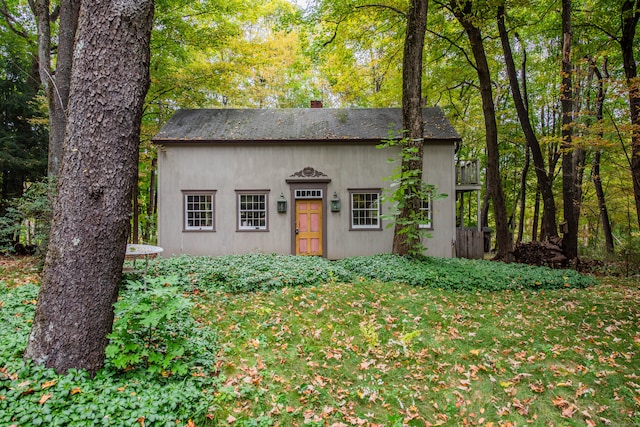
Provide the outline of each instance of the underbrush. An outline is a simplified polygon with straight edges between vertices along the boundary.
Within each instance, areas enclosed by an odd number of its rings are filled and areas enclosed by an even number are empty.
[[[453,290],[473,290],[494,291],[528,289],[557,289],[573,287],[580,288],[595,284],[593,277],[582,275],[573,270],[559,270],[546,267],[538,267],[521,264],[497,262],[482,260],[432,258],[426,257],[418,261],[393,255],[380,255],[373,257],[354,257],[338,261],[338,265],[358,276],[368,279],[386,282],[398,282],[414,286]]]
[[[351,280],[352,274],[339,265],[320,257],[300,257],[272,254],[256,254],[252,254],[211,257],[201,257],[183,256],[172,258],[161,259],[149,268],[149,274],[179,277],[185,287],[209,290],[224,290],[230,292],[245,292],[275,289],[286,287],[309,286],[333,281],[344,282]]]
[[[110,346],[111,357],[107,357],[106,366],[91,379],[84,371],[71,371],[64,375],[58,375],[52,370],[23,361],[22,357],[35,310],[38,287],[32,284],[9,288],[0,283],[0,426],[76,426],[189,425],[190,420],[204,417],[211,405],[218,380],[214,365],[217,340],[209,324],[204,328],[183,310],[191,308],[174,289],[170,280],[155,279],[152,283],[131,283],[122,293],[122,297],[116,311],[117,316]]]
[[[231,292],[265,291],[287,287],[310,286],[325,283],[347,283],[361,279],[403,283],[414,286],[456,290],[476,290],[497,291],[511,289],[553,289],[590,286],[596,282],[592,277],[582,275],[572,270],[558,270],[542,267],[477,260],[432,258],[413,259],[392,255],[383,255],[349,258],[333,262],[319,257],[300,257],[281,255],[249,254],[245,255],[214,257],[190,257],[186,256],[158,260],[150,269],[150,273],[164,276],[177,275],[184,286],[206,290],[220,290]]]

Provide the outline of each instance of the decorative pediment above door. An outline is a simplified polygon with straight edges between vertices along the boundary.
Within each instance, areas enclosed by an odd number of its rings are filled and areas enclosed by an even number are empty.
[[[290,183],[295,182],[310,182],[327,183],[332,180],[324,173],[310,166],[308,166],[292,174],[287,178],[286,182]]]

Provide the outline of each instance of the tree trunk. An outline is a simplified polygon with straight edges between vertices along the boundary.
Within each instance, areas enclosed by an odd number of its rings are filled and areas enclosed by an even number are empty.
[[[484,228],[489,226],[489,221],[488,221],[490,201],[491,197],[490,190],[485,182],[485,193],[483,197],[481,212],[481,227]]]
[[[499,6],[497,14],[497,19],[500,36],[504,54],[506,67],[513,99],[518,117],[526,140],[532,154],[536,176],[544,204],[543,215],[543,224],[547,238],[557,236],[556,209],[554,197],[549,177],[545,169],[544,160],[539,142],[535,133],[528,114],[528,110],[524,102],[517,79],[517,73],[505,24],[505,16],[504,6]]]
[[[541,198],[539,189],[536,188],[535,198],[534,203],[534,209],[532,229],[531,237],[532,241],[543,240],[543,236],[538,237],[538,231],[540,212],[540,204]]]
[[[131,243],[135,244],[139,244],[139,204],[138,200],[139,192],[139,181],[140,180],[136,179],[134,185],[132,196],[132,209],[131,232],[132,234],[131,239]]]
[[[148,243],[151,239],[151,227],[156,210],[157,204],[156,177],[157,159],[158,158],[154,157],[151,162],[150,179],[148,193],[148,201],[146,215],[146,221],[145,226],[143,230],[143,240]]]
[[[62,0],[60,4],[59,17],[59,30],[57,36],[57,51],[55,72],[51,66],[51,34],[50,21],[51,17],[49,12],[50,4],[49,0],[35,0],[33,11],[38,24],[38,48],[40,79],[47,98],[49,113],[49,143],[48,174],[51,179],[57,177],[60,168],[68,113],[67,109],[69,97],[75,37],[77,28],[80,5],[80,0]]]
[[[153,7],[153,0],[96,0],[82,3],[76,49],[74,56],[65,151],[59,177],[51,234],[35,316],[25,352],[27,358],[63,373],[72,368],[85,369],[93,374],[103,365],[105,348],[113,319],[113,304],[117,298],[129,226],[132,190],[137,173],[139,135],[143,101],[149,84],[149,46]]]
[[[628,90],[630,117],[632,128],[631,141],[632,149],[631,170],[633,181],[634,195],[638,225],[640,228],[640,79],[637,74],[636,62],[634,57],[635,35],[637,25],[640,20],[640,8],[638,4],[638,0],[625,0],[622,6],[621,12],[622,24],[622,35],[620,42],[623,60],[623,64]]]
[[[614,254],[614,242],[611,225],[600,173],[601,150],[595,150],[592,166],[591,177],[595,188],[598,204],[607,253]],[[603,72],[601,73],[592,59],[591,66],[598,79],[598,85],[596,105],[596,120],[599,122],[603,120],[603,116],[604,100],[605,94],[603,76],[608,78],[607,60],[605,59],[603,66]],[[598,136],[602,137],[604,133],[600,132]]]
[[[526,202],[526,186],[527,176],[529,168],[530,162],[530,149],[527,143],[525,150],[525,161],[521,175],[520,182],[519,205],[518,232],[516,242],[518,243],[522,242],[524,231],[525,212]]]
[[[609,216],[600,174],[600,165],[601,151],[597,150],[594,155],[592,166],[592,180],[594,184],[598,202],[601,223],[603,228],[603,232],[605,239],[606,251],[610,254],[614,254],[614,241]]]
[[[501,259],[506,258],[513,248],[513,240],[509,231],[506,205],[500,173],[499,164],[498,133],[495,110],[493,99],[491,77],[480,29],[474,25],[475,20],[471,14],[472,2],[468,0],[451,0],[451,6],[454,14],[465,30],[469,39],[475,61],[479,81],[485,125],[487,154],[487,181],[493,203],[496,229],[496,239],[498,248],[496,258]]]
[[[422,62],[428,5],[428,0],[412,0],[408,13],[404,48],[402,85],[402,110],[403,130],[407,131],[406,137],[408,141],[403,145],[402,150],[417,150],[410,156],[403,156],[401,168],[403,172],[410,171],[415,171],[416,175],[411,178],[417,182],[422,183],[423,151],[424,130],[422,111]],[[415,240],[418,233],[403,233],[403,222],[419,210],[421,201],[418,195],[409,185],[404,195],[406,201],[401,208],[395,225],[392,252],[396,254],[405,255],[410,253],[420,242]]]
[[[577,259],[577,239],[578,219],[575,215],[575,176],[573,154],[572,132],[573,118],[572,59],[572,48],[571,0],[562,0],[562,29],[563,37],[562,42],[561,93],[562,127],[561,133],[562,137],[562,177],[563,211],[567,231],[563,236],[562,246],[565,256],[570,260]]]

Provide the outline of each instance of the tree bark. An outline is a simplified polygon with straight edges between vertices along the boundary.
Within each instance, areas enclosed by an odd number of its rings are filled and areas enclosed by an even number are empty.
[[[591,177],[594,185],[597,198],[603,232],[605,239],[605,245],[607,253],[614,254],[614,242],[611,225],[600,173],[601,154],[601,150],[597,149],[594,154],[594,158],[592,162],[592,166]],[[596,120],[600,123],[603,119],[603,114],[605,93],[603,77],[608,77],[607,60],[605,57],[602,74],[592,59],[591,66],[598,79],[598,86],[596,104]],[[598,136],[602,137],[604,133],[600,132]]]
[[[148,193],[148,201],[146,214],[146,219],[145,226],[143,230],[143,239],[145,242],[149,242],[151,237],[151,228],[156,211],[157,205],[156,198],[157,200],[156,179],[157,158],[155,156],[151,162],[150,179]]]
[[[129,226],[132,190],[137,174],[139,135],[143,102],[149,83],[149,47],[153,8],[153,0],[96,0],[82,3],[72,75],[67,132],[55,203],[51,234],[35,316],[25,352],[27,358],[63,373],[72,368],[87,369],[92,375],[103,365],[105,348],[113,319],[113,304],[117,298]]]
[[[622,36],[620,39],[620,44],[623,60],[623,64],[628,90],[630,117],[632,127],[631,142],[632,148],[631,171],[633,181],[634,195],[638,225],[640,228],[640,79],[637,74],[636,62],[634,56],[634,42],[637,24],[640,20],[640,6],[637,0],[625,0],[621,8],[622,30]]]
[[[135,244],[139,243],[139,205],[138,199],[139,193],[139,183],[136,178],[134,185],[132,196],[132,209],[131,232],[131,243]]]
[[[403,64],[402,109],[403,130],[407,131],[406,137],[407,141],[401,149],[405,150],[417,149],[415,155],[409,156],[403,156],[401,167],[403,171],[415,171],[416,175],[412,178],[418,182],[422,182],[423,153],[424,127],[422,112],[422,61],[427,18],[428,0],[412,0],[407,16],[407,25],[405,38]],[[421,242],[415,240],[416,233],[403,233],[403,219],[410,218],[412,213],[419,210],[421,201],[417,194],[409,187],[404,195],[406,201],[398,214],[398,220],[395,225],[392,252],[396,254],[406,255]]]
[[[509,230],[504,193],[500,174],[499,161],[498,134],[495,109],[493,99],[490,72],[482,37],[480,29],[474,25],[475,20],[471,14],[472,2],[468,0],[451,0],[451,7],[454,14],[463,27],[468,36],[476,64],[475,64],[479,80],[485,126],[487,155],[487,185],[490,191],[493,204],[496,228],[497,253],[495,258],[500,259],[506,258],[513,248],[513,240]]]
[[[562,0],[562,30],[563,36],[562,40],[561,93],[562,125],[561,133],[562,137],[562,178],[563,210],[567,231],[563,236],[562,246],[565,255],[569,260],[577,259],[577,239],[578,219],[575,214],[575,172],[574,168],[572,134],[573,119],[572,58],[572,34],[571,11],[571,0]]]
[[[40,79],[47,99],[49,114],[49,139],[48,174],[50,178],[54,178],[58,175],[62,159],[64,141],[67,119],[67,114],[75,38],[78,23],[80,0],[62,0],[60,4],[59,21],[59,30],[57,36],[57,51],[55,72],[52,68],[51,30],[50,23],[51,18],[49,10],[50,6],[49,0],[35,0],[33,11],[38,25],[38,48]]]
[[[540,212],[540,200],[541,202],[540,192],[538,188],[536,188],[534,203],[533,223],[532,225],[531,240],[534,241],[539,240],[543,240],[543,236],[539,237],[538,232]],[[542,232],[539,234],[543,234]]]
[[[520,180],[519,205],[518,230],[516,241],[516,243],[521,243],[523,238],[524,232],[525,210],[526,204],[526,186],[527,176],[530,164],[530,148],[528,143],[525,148],[525,161],[521,175]]]
[[[545,167],[544,160],[539,142],[535,133],[528,114],[528,110],[524,102],[517,79],[517,73],[505,24],[505,13],[504,6],[498,6],[497,19],[500,37],[504,54],[506,67],[513,99],[518,117],[526,140],[532,154],[534,164],[534,168],[544,205],[543,214],[543,224],[547,238],[557,236],[556,209],[554,197],[550,179],[546,172]]]

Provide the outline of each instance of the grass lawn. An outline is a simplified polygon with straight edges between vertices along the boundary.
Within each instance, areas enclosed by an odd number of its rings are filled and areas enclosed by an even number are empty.
[[[237,295],[218,293],[211,295],[202,312],[219,328],[221,351],[219,361],[225,381],[216,394],[215,417],[219,424],[260,419],[283,425],[480,425],[489,426],[640,425],[640,293],[637,282],[608,279],[599,285],[585,289],[503,292],[456,292],[411,287],[399,284],[372,282],[334,284]]]
[[[194,304],[190,307],[200,329],[213,329],[216,339],[191,346],[209,345],[216,353],[208,366],[191,367],[188,375],[150,373],[143,365],[117,370],[110,361],[94,380],[75,372],[64,376],[22,362],[20,355],[25,345],[36,288],[25,283],[38,279],[27,260],[0,262],[0,426],[57,425],[46,420],[61,420],[58,425],[334,426],[640,426],[640,284],[637,279],[606,277],[587,287],[569,273],[498,264],[448,261],[444,264],[404,264],[382,257],[335,264],[326,261],[256,255],[250,257],[205,259],[183,258],[155,263],[150,273],[169,277]],[[410,285],[404,284],[414,277],[423,278]]]

